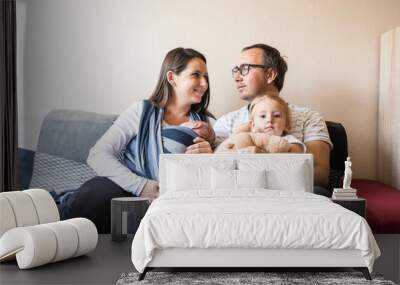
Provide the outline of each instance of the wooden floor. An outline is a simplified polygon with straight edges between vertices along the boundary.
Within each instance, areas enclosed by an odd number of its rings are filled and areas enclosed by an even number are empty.
[[[83,256],[26,270],[19,270],[16,261],[0,264],[0,285],[17,284],[115,284],[122,273],[135,271],[130,258],[132,237],[123,242],[112,242],[110,235],[99,235],[99,241],[96,249],[86,256]]]

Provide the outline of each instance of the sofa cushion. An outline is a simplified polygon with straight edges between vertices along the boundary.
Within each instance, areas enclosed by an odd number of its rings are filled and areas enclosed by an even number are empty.
[[[400,234],[400,191],[392,187],[379,182],[370,180],[354,179],[352,182],[351,186],[359,191],[356,192],[358,196],[366,199],[367,220],[372,230],[376,234]]]
[[[112,124],[117,116],[113,115],[98,114],[90,112],[73,110],[51,110],[46,116],[41,127],[37,148],[38,152],[46,153],[78,162],[85,163],[90,149]]]
[[[96,176],[95,172],[91,169],[88,165],[56,156],[45,153],[36,152],[34,162],[33,174],[30,186],[32,188],[42,188],[48,191],[55,191],[57,194],[68,190],[75,190],[88,180]]]

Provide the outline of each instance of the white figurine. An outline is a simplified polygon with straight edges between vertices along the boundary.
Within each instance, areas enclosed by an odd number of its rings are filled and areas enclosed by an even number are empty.
[[[343,179],[343,189],[351,189],[352,172],[351,165],[352,167],[352,163],[349,156],[348,158],[347,156],[347,160],[345,162],[344,181]]]

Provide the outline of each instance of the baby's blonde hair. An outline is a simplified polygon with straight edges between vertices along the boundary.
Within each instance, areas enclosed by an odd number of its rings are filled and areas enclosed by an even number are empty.
[[[286,132],[290,130],[291,120],[291,116],[289,108],[287,102],[285,102],[282,98],[277,95],[274,95],[266,93],[267,94],[262,94],[253,99],[249,107],[249,120],[253,120],[254,115],[253,111],[255,106],[259,103],[264,100],[269,99],[276,101],[282,107],[286,122],[285,130]]]

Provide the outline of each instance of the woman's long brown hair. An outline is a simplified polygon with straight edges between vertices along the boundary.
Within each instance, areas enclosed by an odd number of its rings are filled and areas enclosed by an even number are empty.
[[[172,87],[167,79],[167,75],[168,71],[171,71],[178,75],[186,68],[189,61],[195,58],[198,58],[202,60],[206,63],[206,59],[204,55],[194,49],[186,48],[179,47],[169,51],[164,60],[162,64],[161,69],[158,80],[155,90],[149,99],[151,103],[159,108],[164,108],[166,105],[172,93]],[[191,105],[191,111],[211,117],[216,118],[207,110],[209,105],[210,97],[210,87],[208,81],[208,87],[202,98],[200,103]]]

